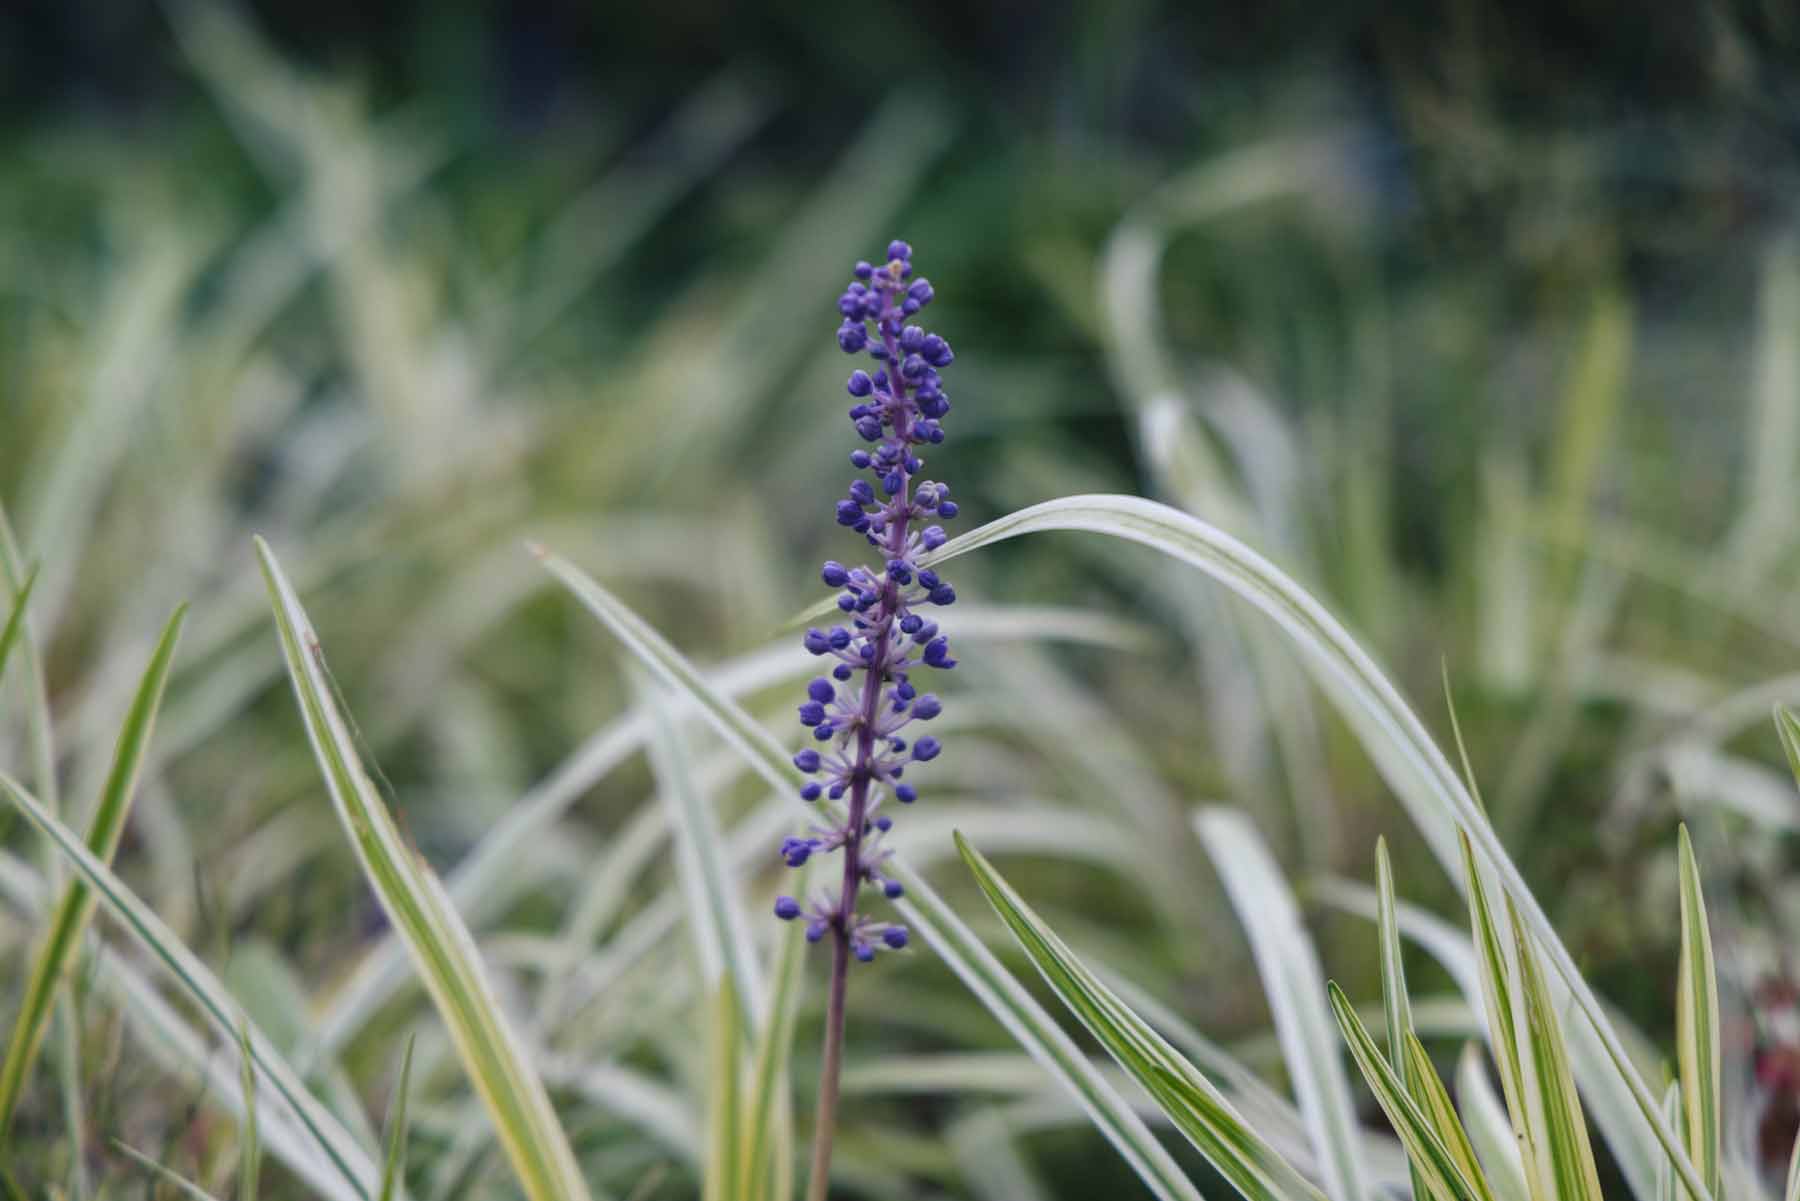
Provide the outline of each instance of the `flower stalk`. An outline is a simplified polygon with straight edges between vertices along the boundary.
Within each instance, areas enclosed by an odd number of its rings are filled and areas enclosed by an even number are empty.
[[[920,477],[919,448],[943,442],[942,418],[950,407],[939,373],[954,357],[947,341],[908,320],[930,303],[934,292],[928,280],[913,277],[910,246],[895,240],[883,265],[856,264],[854,281],[839,299],[838,345],[849,355],[868,353],[876,370],[854,370],[848,379],[851,422],[870,449],[856,449],[849,457],[860,473],[834,510],[838,523],[862,535],[883,561],[879,569],[825,562],[820,578],[841,592],[836,600],[849,625],[807,630],[803,643],[813,655],[836,660],[829,676],[812,680],[798,716],[824,750],[807,747],[794,756],[795,765],[811,779],[799,791],[804,801],[848,799],[844,824],[814,824],[806,836],[785,839],[780,852],[789,867],[802,867],[814,853],[842,852],[843,870],[839,889],[802,902],[785,894],[777,899],[774,913],[784,920],[805,919],[808,941],[832,940],[832,962],[808,1199],[822,1201],[827,1195],[842,1063],[849,964],[907,947],[905,926],[866,915],[857,906],[865,885],[897,899],[903,887],[882,870],[890,854],[882,844],[893,823],[884,802],[914,803],[918,792],[904,777],[907,766],[936,758],[942,745],[930,735],[909,742],[902,732],[914,721],[930,721],[942,711],[937,696],[916,690],[910,676],[916,668],[951,669],[947,638],[916,609],[953,604],[955,591],[918,560],[948,540],[940,525],[916,526],[930,515],[949,520],[958,512],[946,486]]]

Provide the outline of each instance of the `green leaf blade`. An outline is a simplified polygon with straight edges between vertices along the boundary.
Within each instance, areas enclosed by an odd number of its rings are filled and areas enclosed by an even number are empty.
[[[66,886],[27,979],[27,988],[0,1073],[0,1138],[8,1130],[48,1025],[52,1004],[98,903],[85,884],[73,879]],[[182,629],[187,607],[180,605],[167,623],[146,667],[120,730],[110,768],[87,837],[87,847],[104,863],[110,864],[118,849]],[[22,604],[14,613],[14,620],[22,618]]]
[[[1126,1071],[1141,1083],[1191,1143],[1247,1201],[1322,1201],[1322,1195],[1255,1132],[1212,1084],[1092,974],[1018,896],[986,859],[958,834],[957,847],[986,896],[1051,988]]]
[[[339,819],[368,880],[407,946],[526,1194],[533,1201],[587,1201],[588,1191],[542,1080],[530,1069],[523,1045],[502,1012],[470,934],[431,870],[410,851],[365,771],[345,717],[338,709],[312,626],[268,545],[258,539],[256,545],[270,595],[283,654],[309,737]]]

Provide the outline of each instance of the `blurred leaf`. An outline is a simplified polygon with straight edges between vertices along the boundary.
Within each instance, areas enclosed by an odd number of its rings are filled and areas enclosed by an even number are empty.
[[[1519,1156],[1519,1149],[1510,1118],[1488,1079],[1478,1044],[1467,1043],[1459,1057],[1457,1072],[1457,1095],[1461,1102],[1461,1114],[1473,1148],[1496,1201],[1530,1201],[1530,1192]]]
[[[23,583],[14,594],[10,614],[3,629],[0,629],[0,680],[4,679],[5,667],[24,627],[25,615],[31,592],[35,585],[38,573],[38,566],[34,563],[26,572]]]
[[[703,1201],[738,1201],[737,1182],[743,1179],[745,1146],[740,1136],[741,1106],[741,1050],[744,1028],[744,1011],[736,995],[734,979],[728,972],[715,977],[710,989],[709,1006],[711,1017],[707,1047],[707,1110],[708,1148],[703,1181]]]
[[[737,1182],[738,1196],[748,1201],[764,1196],[771,1201],[786,1201],[792,1192],[793,1134],[788,1069],[802,990],[802,973],[806,944],[801,926],[791,923],[779,937],[777,962],[770,981],[771,996],[756,1052],[747,1114],[743,1128],[744,1148],[740,1157],[745,1169]]]
[[[690,769],[692,756],[658,694],[659,686],[651,685],[638,690],[653,717],[649,747],[651,767],[666,814],[666,822],[677,851],[677,874],[686,903],[686,919],[696,943],[703,987],[710,995],[722,974],[731,977],[730,997],[745,1009],[741,1016],[748,1029],[755,1030],[761,1019],[753,1010],[760,1002],[760,989],[748,925],[734,875],[721,854],[723,839],[712,805],[700,792]]]
[[[404,1048],[400,1074],[388,1119],[388,1128],[381,1186],[378,1201],[393,1201],[398,1196],[404,1181],[408,1135],[407,1109],[415,1039],[409,1035]]]
[[[468,1074],[487,1107],[500,1141],[531,1201],[587,1201],[587,1188],[543,1083],[532,1070],[522,1044],[509,1025],[481,965],[480,953],[433,872],[409,850],[363,767],[345,717],[338,711],[315,632],[268,546],[258,538],[256,546],[268,586],[284,657],[310,739],[336,810],[365,875],[397,929],[401,931]]]
[[[1202,1074],[1090,973],[981,855],[958,834],[957,847],[987,898],[1051,988],[1083,1025],[1151,1096],[1200,1153],[1247,1201],[1318,1200],[1323,1196],[1249,1126],[1226,1099]]]
[[[1673,1127],[1684,1134],[1687,1134],[1684,1115],[1683,1090],[1681,1081],[1677,1080],[1669,1084],[1664,1100],[1664,1109]],[[1655,1201],[1683,1201],[1683,1196],[1676,1183],[1672,1165],[1665,1159],[1657,1167]]]
[[[1800,784],[1800,720],[1790,708],[1778,705],[1775,709],[1774,715],[1778,733],[1791,770],[1797,783]]]
[[[368,1197],[373,1193],[378,1178],[372,1159],[339,1122],[308,1090],[269,1039],[255,1025],[237,1013],[229,993],[193,952],[68,829],[13,779],[0,772],[0,791],[52,842],[123,925],[204,1012],[222,1038],[235,1044],[241,1020],[248,1035],[249,1051],[272,1088],[281,1096],[356,1196]],[[205,1072],[210,1053],[197,1041],[183,1048],[195,1071]]]
[[[1719,1004],[1715,964],[1700,875],[1686,823],[1680,826],[1678,855],[1680,884],[1681,938],[1677,1016],[1677,1048],[1689,1152],[1716,1196],[1720,1188],[1720,1053]]]
[[[1331,1020],[1325,1006],[1323,975],[1315,949],[1280,872],[1248,818],[1227,808],[1205,808],[1195,815],[1194,826],[1211,856],[1250,943],[1273,1016],[1283,1056],[1320,1167],[1325,1194],[1336,1198],[1369,1198],[1374,1195],[1361,1154],[1361,1137]]]
[[[256,1080],[247,1027],[244,1023],[240,1022],[238,1033],[240,1057],[240,1081],[244,1107],[244,1117],[240,1139],[240,1160],[238,1201],[256,1201],[261,1171],[261,1148],[256,1105]]]
[[[197,1184],[162,1165],[143,1153],[118,1140],[113,1140],[113,1146],[120,1152],[185,1195],[198,1201],[219,1201]]]
[[[68,883],[29,974],[22,1003],[0,1072],[0,1140],[10,1127],[22,1091],[41,1044],[56,993],[80,944],[97,903],[87,887],[78,880]],[[88,832],[87,845],[103,863],[112,862],[124,830],[187,609],[182,605],[170,618],[143,674],[120,731],[112,762]]]

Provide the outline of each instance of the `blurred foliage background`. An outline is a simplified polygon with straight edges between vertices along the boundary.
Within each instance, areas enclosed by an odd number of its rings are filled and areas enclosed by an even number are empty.
[[[1349,621],[1441,734],[1443,665],[1496,823],[1595,983],[1653,1037],[1672,1028],[1674,815],[1708,823],[1737,1069],[1791,1141],[1799,1079],[1762,1072],[1791,1049],[1792,803],[1765,720],[1770,701],[1796,693],[1800,439],[1800,18],[1786,5],[889,4],[117,4],[21,0],[0,22],[0,499],[40,579],[31,610],[57,730],[54,780],[71,815],[91,805],[129,689],[170,607],[195,605],[121,863],[127,879],[299,1047],[384,931],[327,808],[282,676],[248,539],[263,532],[291,566],[409,837],[447,873],[631,702],[623,661],[520,549],[532,537],[582,562],[703,663],[755,651],[817,594],[816,561],[846,549],[829,517],[848,449],[832,303],[852,261],[905,236],[937,288],[936,324],[958,347],[952,438],[933,462],[973,524],[1065,492],[1139,492],[1191,508],[1268,553]],[[963,653],[970,729],[934,769],[947,797],[1002,830],[1041,809],[1100,817],[1147,872],[1018,836],[1008,873],[1066,934],[1279,1081],[1266,1004],[1204,852],[1166,819],[1203,799],[1243,807],[1281,853],[1304,900],[1338,875],[1367,880],[1376,832],[1393,839],[1405,895],[1454,915],[1454,893],[1339,722],[1243,611],[1145,556],[1066,537],[1003,547],[957,566],[987,632]],[[666,1162],[647,1197],[690,1195],[691,1166],[581,1075],[602,1062],[654,1081],[675,1127],[694,1096],[691,1001],[666,998],[684,955],[641,762],[580,783],[469,911],[514,1004],[535,1018],[594,1177],[621,1193]],[[999,1195],[970,1164],[974,1119],[1029,1092],[1003,1033],[926,954],[858,975],[845,1196]],[[196,1085],[171,1091],[102,990],[84,989],[71,1055],[85,1120],[75,1133],[45,1071],[20,1116],[21,1180],[128,1180],[112,1137],[217,1174],[232,1136]],[[510,1196],[503,1161],[474,1137],[466,1092],[441,1045],[421,1079],[418,1186],[426,1196]],[[342,1029],[340,1093],[374,1107],[388,1093],[405,1031],[430,1039],[430,1010],[403,988]],[[1135,1188],[1092,1131],[1047,1119],[1019,1136],[1022,1167],[1046,1198]],[[1367,997],[1375,979],[1368,925],[1317,898],[1307,908],[1330,972]],[[940,827],[922,822],[904,846],[978,913]],[[734,819],[760,798],[707,747],[717,798]],[[740,855],[758,911],[777,883],[773,843]],[[23,964],[34,926],[14,911],[0,919],[0,964]],[[32,748],[9,703],[3,763],[29,776]],[[800,1113],[813,1072],[816,1001],[801,1028]],[[791,688],[754,693],[757,711],[786,731]],[[5,847],[43,865],[43,846],[12,822]]]

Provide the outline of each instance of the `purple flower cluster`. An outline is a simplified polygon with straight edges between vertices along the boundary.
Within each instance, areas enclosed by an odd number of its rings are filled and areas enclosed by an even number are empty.
[[[851,422],[869,448],[852,451],[851,462],[871,478],[856,477],[835,509],[838,523],[862,534],[881,559],[880,567],[848,566],[828,560],[820,573],[848,623],[805,632],[804,645],[813,655],[836,660],[829,675],[812,679],[798,717],[818,744],[794,755],[795,766],[812,778],[799,791],[805,801],[849,798],[845,825],[814,825],[807,836],[785,839],[780,854],[789,867],[801,868],[813,855],[842,850],[846,867],[839,897],[818,897],[805,906],[791,896],[778,897],[774,913],[785,921],[805,918],[809,941],[836,932],[860,961],[871,960],[879,946],[898,950],[908,943],[904,925],[867,918],[856,911],[857,892],[869,885],[896,899],[903,887],[882,870],[892,853],[881,844],[893,821],[881,808],[888,797],[907,805],[918,797],[912,784],[901,782],[907,765],[936,758],[942,746],[934,736],[907,738],[906,726],[936,718],[942,707],[937,695],[918,691],[911,678],[916,668],[954,668],[947,639],[920,609],[953,604],[955,589],[917,561],[948,540],[941,526],[919,521],[957,516],[947,485],[917,478],[923,466],[917,448],[943,442],[942,420],[951,406],[938,372],[954,359],[948,342],[909,320],[934,299],[930,281],[913,277],[910,246],[895,240],[880,267],[861,261],[837,305],[844,318],[836,336],[842,350],[874,359],[873,372],[857,368],[848,378]]]

